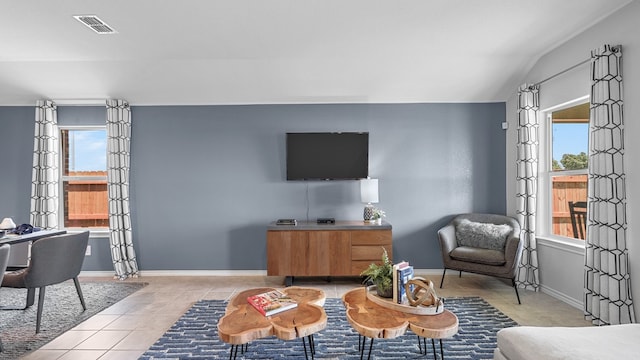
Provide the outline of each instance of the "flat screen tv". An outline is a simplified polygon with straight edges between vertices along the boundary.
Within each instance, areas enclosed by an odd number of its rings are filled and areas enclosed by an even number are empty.
[[[368,177],[368,142],[369,134],[365,132],[326,132],[322,133],[286,133],[286,180],[339,180],[360,179]]]

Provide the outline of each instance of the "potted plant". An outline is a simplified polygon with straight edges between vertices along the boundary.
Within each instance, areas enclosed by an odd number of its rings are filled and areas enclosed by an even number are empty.
[[[386,216],[385,212],[382,210],[378,208],[374,208],[373,211],[372,217],[372,221],[378,224],[381,224],[382,220],[382,218]]]
[[[382,264],[371,263],[368,268],[361,272],[361,276],[366,276],[363,283],[373,283],[376,287],[377,294],[382,297],[389,298],[393,297],[393,265],[388,256],[387,250],[383,247]]]

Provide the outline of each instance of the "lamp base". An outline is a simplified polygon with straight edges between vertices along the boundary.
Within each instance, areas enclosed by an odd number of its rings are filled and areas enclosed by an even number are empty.
[[[364,207],[363,216],[364,221],[371,221],[373,218],[373,209],[374,209],[372,205],[369,204]]]

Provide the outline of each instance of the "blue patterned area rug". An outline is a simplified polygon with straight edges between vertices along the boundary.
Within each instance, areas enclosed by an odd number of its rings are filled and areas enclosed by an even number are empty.
[[[226,302],[215,300],[204,300],[198,302],[169,329],[156,343],[138,359],[143,360],[166,359],[228,359],[230,354],[230,346],[219,339],[217,332],[217,320],[224,315]],[[496,332],[501,329],[518,325],[514,321],[479,297],[446,298],[445,307],[457,315],[459,320],[459,331],[456,336],[443,340],[445,359],[492,359],[496,341]],[[352,329],[345,316],[345,309],[340,299],[327,299],[325,305],[328,321],[327,327],[314,335],[316,351],[315,359],[360,359],[358,347],[358,333]],[[252,341],[244,354],[238,354],[238,359],[305,359],[304,349],[301,340],[283,341],[273,337]],[[417,336],[408,329],[406,335],[393,339],[375,339],[371,356],[375,359],[404,359],[433,358],[433,350],[428,340],[428,355],[423,355],[419,352]]]

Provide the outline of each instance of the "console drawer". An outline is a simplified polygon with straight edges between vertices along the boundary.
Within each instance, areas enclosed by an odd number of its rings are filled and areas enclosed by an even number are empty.
[[[387,253],[390,259],[392,259],[392,253],[391,244],[384,246],[352,246],[351,251],[351,260],[356,261],[365,260],[369,262],[377,261],[381,261],[382,256],[383,252],[383,248],[387,250]]]
[[[352,246],[363,245],[390,245],[392,242],[392,237],[391,230],[363,230],[359,231],[351,231],[351,242]]]

